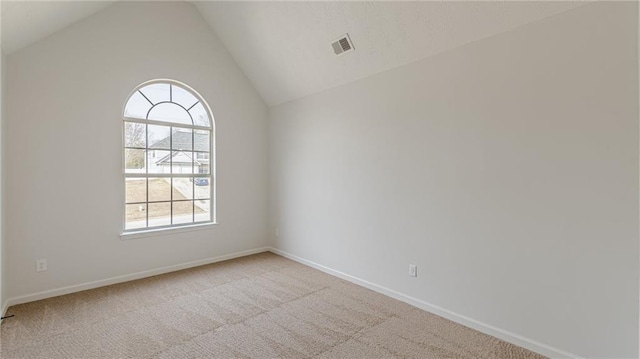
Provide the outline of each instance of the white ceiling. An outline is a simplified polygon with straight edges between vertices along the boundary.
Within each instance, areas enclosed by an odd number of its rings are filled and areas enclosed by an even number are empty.
[[[579,6],[585,2],[563,2],[479,1],[375,2],[320,2],[195,2],[196,5],[268,105],[275,105],[362,78],[424,58]],[[335,56],[329,43],[348,32],[356,50],[340,56]]]
[[[99,11],[115,1],[94,1],[90,0],[78,1],[15,1],[1,0],[0,13],[2,28],[2,49],[5,54],[9,54],[50,35],[59,30],[90,15]]]
[[[302,2],[239,2],[193,1],[268,105],[275,105],[375,74],[396,67],[580,6],[586,2],[526,1],[485,1],[341,2],[312,1]],[[2,21],[2,48],[5,54],[10,54],[110,5],[113,1],[13,1],[1,0],[0,13]],[[348,32],[356,50],[340,56],[335,56],[329,43]]]

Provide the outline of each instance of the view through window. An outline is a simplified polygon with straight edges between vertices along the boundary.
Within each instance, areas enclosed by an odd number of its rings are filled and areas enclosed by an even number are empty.
[[[124,124],[125,231],[138,230],[150,228],[168,228],[198,223],[212,222],[214,218],[213,208],[215,188],[212,168],[215,159],[212,155],[213,141],[213,120],[208,106],[200,96],[186,86],[176,82],[164,80],[149,82],[142,85],[130,96],[125,107]]]

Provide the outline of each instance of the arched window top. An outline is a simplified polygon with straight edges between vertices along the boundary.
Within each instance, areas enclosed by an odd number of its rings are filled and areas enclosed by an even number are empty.
[[[212,117],[209,108],[202,98],[193,90],[187,86],[176,81],[168,80],[158,80],[145,83],[139,86],[129,98],[125,107],[124,114],[124,118],[140,119],[178,124],[183,125],[201,127],[212,128]]]

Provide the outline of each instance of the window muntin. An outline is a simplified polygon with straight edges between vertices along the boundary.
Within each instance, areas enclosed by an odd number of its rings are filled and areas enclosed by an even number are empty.
[[[125,232],[149,229],[167,228],[214,221],[214,181],[212,165],[215,158],[212,154],[213,142],[213,120],[209,108],[200,96],[186,86],[173,81],[152,81],[142,85],[128,98],[124,112],[124,166],[125,188],[125,211],[124,228]]]

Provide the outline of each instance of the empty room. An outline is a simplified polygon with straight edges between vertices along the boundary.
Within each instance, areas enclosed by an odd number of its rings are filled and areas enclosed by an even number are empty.
[[[0,182],[0,357],[4,359],[70,358],[417,358],[639,358],[640,348],[639,3],[632,1],[1,1]]]

